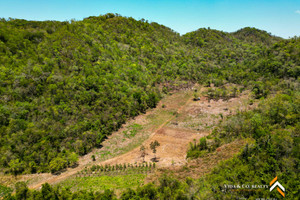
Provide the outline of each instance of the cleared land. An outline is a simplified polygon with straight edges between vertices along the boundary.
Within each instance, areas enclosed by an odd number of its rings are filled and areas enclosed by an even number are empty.
[[[221,160],[227,159],[233,156],[242,146],[244,142],[236,142],[224,147],[224,151],[218,152],[206,158],[206,161],[195,161],[188,163],[186,159],[186,154],[189,142],[200,139],[202,137],[208,135],[216,124],[227,116],[234,113],[238,110],[250,109],[248,102],[248,94],[244,93],[238,98],[233,98],[228,101],[221,100],[217,101],[209,100],[205,97],[201,96],[199,101],[193,101],[193,96],[194,90],[185,90],[177,92],[172,95],[168,95],[159,103],[157,107],[129,121],[118,131],[109,136],[100,149],[96,149],[92,152],[80,158],[79,165],[75,168],[69,168],[64,172],[59,175],[53,175],[49,173],[28,175],[24,175],[16,177],[8,176],[3,177],[1,183],[6,185],[18,181],[27,181],[30,188],[39,189],[43,183],[57,184],[63,181],[63,185],[71,186],[75,189],[88,189],[84,186],[92,184],[80,184],[81,181],[96,182],[101,180],[112,181],[109,188],[114,189],[122,188],[122,185],[114,187],[112,183],[116,181],[115,179],[124,179],[128,182],[126,175],[118,175],[113,178],[104,178],[107,176],[85,177],[75,177],[77,173],[93,165],[133,164],[142,162],[140,147],[142,143],[146,148],[145,162],[150,162],[154,155],[149,146],[151,142],[157,140],[160,144],[156,154],[158,161],[156,165],[158,169],[172,169],[181,176],[195,176],[192,174],[203,174],[209,171]],[[142,174],[137,174],[136,180],[138,181],[135,186],[140,185],[143,181],[146,175]],[[192,170],[188,173],[180,174],[181,166],[189,166]],[[100,183],[97,190],[101,190],[105,187]],[[95,155],[97,161],[92,161],[91,156]],[[199,93],[206,89],[202,87]],[[146,182],[152,179],[150,175]],[[74,181],[79,183],[73,185]]]

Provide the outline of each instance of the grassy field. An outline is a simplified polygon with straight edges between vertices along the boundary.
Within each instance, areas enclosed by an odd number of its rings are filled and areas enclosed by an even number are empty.
[[[67,180],[58,185],[69,188],[73,191],[83,190],[102,191],[106,189],[112,189],[121,190],[127,188],[134,188],[142,185],[146,176],[145,174],[130,174],[126,175],[107,176],[103,176],[95,177],[97,176],[85,177],[75,177]]]

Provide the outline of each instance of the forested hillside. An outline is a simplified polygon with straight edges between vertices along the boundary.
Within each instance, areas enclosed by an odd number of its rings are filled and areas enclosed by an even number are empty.
[[[15,173],[32,173],[58,170],[76,162],[76,155],[82,155],[88,152],[94,147],[99,147],[106,135],[119,128],[126,119],[155,106],[160,97],[160,93],[155,86],[159,83],[174,79],[179,73],[169,65],[179,62],[177,68],[183,63],[179,55],[183,48],[175,42],[179,40],[179,35],[166,28],[154,23],[150,24],[129,18],[119,17],[112,14],[99,17],[93,17],[77,22],[36,22],[21,20],[2,20],[1,25],[1,119],[1,152],[0,165]]]
[[[165,26],[143,20],[139,21],[114,14],[107,14],[99,17],[90,17],[80,21],[59,22],[53,21],[40,22],[12,19],[0,21],[0,166],[4,172],[13,174],[57,171],[76,164],[78,157],[101,145],[106,136],[118,129],[128,119],[156,106],[163,93],[167,93],[170,87],[191,82],[209,85],[221,86],[227,83],[235,83],[252,90],[256,98],[264,98],[284,88],[289,95],[298,89],[298,79],[300,67],[300,38],[285,40],[253,28],[244,28],[232,34],[210,29],[200,29],[182,36]]]

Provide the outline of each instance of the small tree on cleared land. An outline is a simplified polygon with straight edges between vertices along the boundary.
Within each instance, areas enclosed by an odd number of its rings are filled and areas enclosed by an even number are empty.
[[[155,141],[150,143],[150,149],[153,151],[154,155],[154,159],[152,160],[156,161],[156,147],[160,146],[160,144],[156,139]]]
[[[96,161],[95,155],[93,155],[91,156],[92,160],[92,161]]]
[[[142,160],[143,158],[143,162],[145,162],[146,150],[145,146],[143,145],[141,145],[140,149]]]

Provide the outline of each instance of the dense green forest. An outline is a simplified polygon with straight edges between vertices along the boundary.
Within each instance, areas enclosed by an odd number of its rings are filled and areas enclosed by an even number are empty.
[[[178,66],[183,65],[183,61],[179,59],[182,47],[176,43],[180,36],[167,28],[154,23],[151,24],[109,14],[100,17],[92,17],[76,22],[36,22],[21,20],[2,20],[0,24],[1,54],[1,98],[0,102],[1,150],[0,165],[15,174],[55,171],[74,164],[78,155],[84,155],[94,147],[100,147],[105,136],[116,130],[124,123],[127,118],[135,116],[149,108],[155,107],[161,96],[156,84],[176,79],[179,74],[170,66],[179,61]]]
[[[17,19],[0,19],[0,166],[2,172],[14,174],[48,172],[54,172],[76,164],[78,157],[89,152],[94,148],[101,147],[101,142],[114,131],[119,129],[126,120],[156,106],[163,95],[175,85],[189,83],[197,83],[209,86],[221,87],[230,82],[252,91],[255,98],[262,100],[262,107],[247,113],[241,113],[226,124],[216,129],[211,137],[217,138],[218,142],[225,143],[237,137],[250,137],[255,139],[256,143],[248,147],[240,157],[227,162],[227,166],[245,166],[233,169],[232,173],[242,173],[242,171],[254,171],[258,164],[267,175],[261,179],[262,174],[239,175],[239,180],[268,180],[280,171],[288,171],[280,176],[292,189],[299,165],[299,97],[300,51],[300,39],[296,37],[289,39],[283,39],[254,28],[244,28],[232,33],[203,28],[182,36],[165,26],[152,22],[124,17],[117,14],[107,14],[97,17],[89,17],[79,21],[29,21]],[[224,166],[217,169],[201,184],[207,184],[204,198],[224,194],[220,190],[211,186],[221,178],[213,175],[228,172]],[[148,185],[135,191],[124,192],[124,199],[131,195],[137,199],[143,195],[149,194],[158,195],[167,192],[152,185]],[[214,151],[214,147],[209,150],[204,139],[187,153],[190,158],[201,156],[204,151]],[[176,190],[176,194],[184,194],[190,187],[191,182],[183,183],[170,180],[175,186],[166,186],[168,191]],[[106,195],[113,195],[110,190],[102,194],[79,192],[73,196],[87,195],[97,199]],[[56,191],[60,199],[61,191],[45,186],[45,191]],[[31,197],[38,199],[39,192],[29,192]],[[228,174],[223,176],[221,181],[230,178]],[[71,192],[66,190],[66,195],[72,196]],[[268,161],[263,165],[260,160]],[[287,183],[289,178],[293,181]]]

